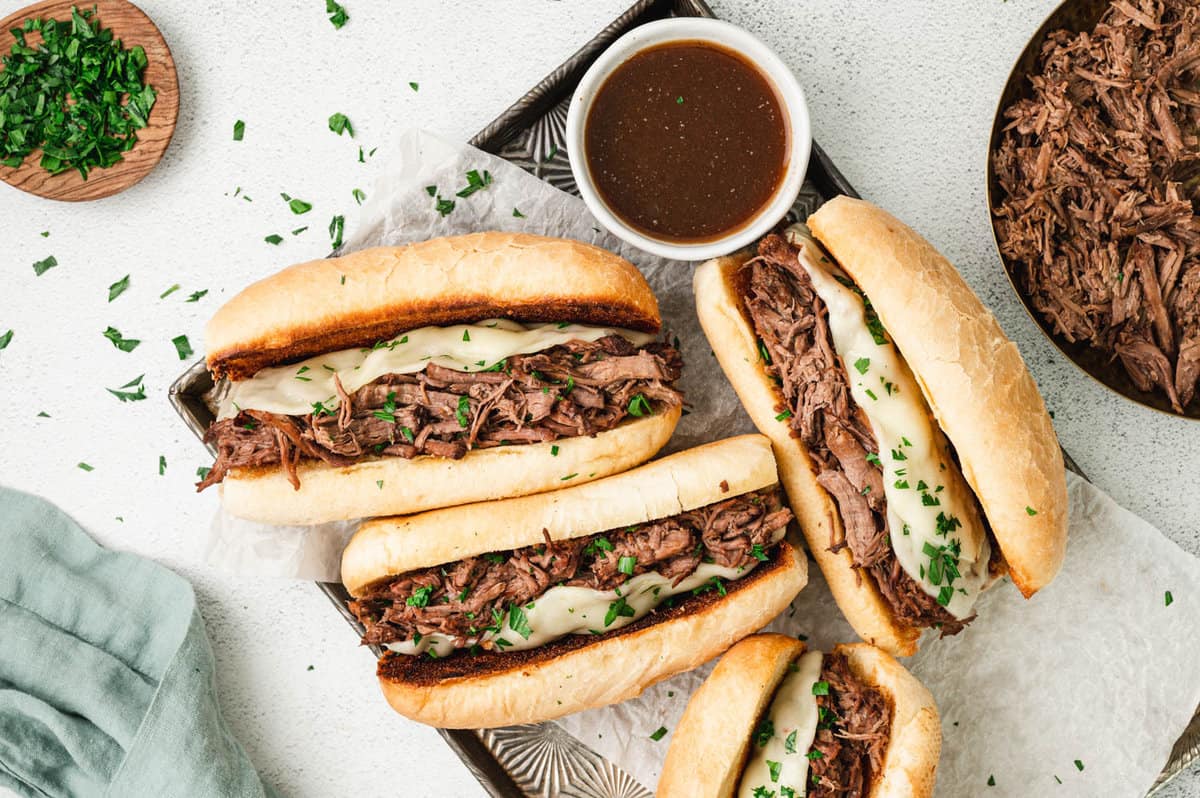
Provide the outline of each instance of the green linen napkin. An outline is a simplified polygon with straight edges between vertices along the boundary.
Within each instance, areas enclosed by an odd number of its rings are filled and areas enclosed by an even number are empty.
[[[40,498],[0,488],[0,784],[26,796],[172,796],[270,798],[276,793],[263,784],[244,751],[225,726],[216,701],[213,658],[191,586],[183,578],[147,559],[102,549],[64,513]]]

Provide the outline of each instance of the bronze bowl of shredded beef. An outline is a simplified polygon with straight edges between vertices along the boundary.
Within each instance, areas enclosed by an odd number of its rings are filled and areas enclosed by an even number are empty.
[[[993,125],[988,170],[988,192],[997,247],[1013,285],[1034,318],[1057,346],[1081,368],[1115,391],[1155,409],[1200,419],[1200,108],[1200,4],[1193,0],[1066,0],[1032,38],[1011,73]]]

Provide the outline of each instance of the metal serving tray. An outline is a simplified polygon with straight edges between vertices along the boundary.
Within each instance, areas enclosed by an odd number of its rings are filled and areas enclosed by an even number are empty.
[[[489,795],[499,798],[653,798],[651,790],[551,722],[486,730],[438,730]],[[611,42],[638,25],[669,16],[716,17],[703,0],[639,0],[469,141],[472,145],[511,162],[564,191],[577,195],[565,144],[567,109],[573,90],[590,64]],[[201,438],[215,417],[203,398],[214,386],[202,359],[176,380],[169,390],[169,400],[192,432]],[[859,196],[815,141],[806,178],[792,213],[802,221],[827,199],[840,194]],[[1173,750],[1171,759],[1152,792],[1200,756],[1200,713]],[[363,629],[345,605],[349,597],[341,583],[316,583],[359,635]],[[1083,475],[1073,460],[1064,452],[1068,468]]]

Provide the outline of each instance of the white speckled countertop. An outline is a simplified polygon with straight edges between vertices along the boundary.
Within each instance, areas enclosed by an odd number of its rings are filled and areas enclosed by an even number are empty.
[[[247,283],[285,264],[325,255],[330,215],[356,216],[351,189],[370,190],[371,176],[386,163],[357,163],[358,144],[370,149],[399,127],[418,125],[463,139],[476,131],[627,6],[630,0],[470,2],[437,5],[343,0],[352,19],[340,32],[330,27],[320,0],[273,0],[269,5],[215,1],[207,11],[166,0],[139,2],[161,27],[177,61],[183,102],[178,129],[165,161],[140,185],[112,199],[83,205],[55,204],[0,186],[6,282],[0,293],[0,331],[16,331],[3,354],[0,483],[47,496],[72,514],[104,544],[153,557],[193,580],[216,655],[221,702],[226,718],[268,780],[289,796],[371,795],[454,796],[483,793],[435,732],[392,715],[378,695],[371,658],[312,584],[246,580],[205,567],[200,543],[216,504],[215,491],[195,497],[190,484],[208,456],[166,404],[165,389],[182,368],[169,339],[186,333],[196,351],[203,352],[203,322],[217,305]],[[718,15],[751,29],[779,51],[807,89],[816,137],[860,192],[913,224],[955,262],[1019,345],[1052,408],[1062,442],[1095,483],[1192,552],[1200,554],[1200,491],[1195,490],[1200,424],[1166,417],[1123,401],[1082,374],[1046,341],[1013,295],[994,252],[984,196],[984,164],[992,114],[1011,63],[1055,0],[855,0],[710,0]],[[145,372],[149,401],[120,405],[104,391]],[[109,324],[144,342],[132,353],[117,352],[100,334]],[[1194,767],[1161,796],[1200,796],[1200,768]],[[337,138],[325,124],[337,110],[351,117],[358,139]],[[312,202],[314,210],[301,218],[289,214],[280,191]],[[106,287],[131,273],[131,289],[109,305]],[[59,267],[35,278],[30,263],[55,254]],[[246,120],[245,141],[231,141],[233,122]],[[278,248],[262,241],[271,232],[286,237]],[[196,304],[182,301],[201,288],[210,293]],[[159,294],[177,282],[183,289],[160,301]],[[166,476],[157,475],[160,454],[169,461]],[[0,2],[0,17],[19,6]],[[232,197],[239,186],[254,202]]]

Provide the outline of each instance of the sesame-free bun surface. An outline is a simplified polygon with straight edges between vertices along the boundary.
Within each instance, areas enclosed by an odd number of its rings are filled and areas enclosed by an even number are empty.
[[[548,535],[551,540],[571,539],[664,518],[777,484],[778,480],[770,442],[760,435],[743,435],[685,450],[616,475],[546,493],[436,510],[408,516],[375,519],[364,523],[343,552],[342,579],[349,592],[356,596],[376,581],[413,570],[454,562],[473,556],[543,543]]]
[[[1068,520],[1064,460],[1046,407],[1017,348],[953,266],[929,242],[887,212],[864,201],[841,196],[825,204],[807,220],[812,232],[866,295],[916,377],[938,423],[953,444],[966,479],[977,496],[1015,584],[1027,598],[1049,583],[1059,571],[1065,552]]]
[[[811,553],[823,573],[838,606],[861,638],[900,656],[915,654],[921,630],[897,622],[872,579],[860,579],[852,567],[853,559],[847,547],[829,552],[832,541],[844,539],[843,525],[834,500],[817,481],[813,461],[801,439],[793,436],[786,421],[776,420],[783,398],[760,364],[756,336],[742,309],[737,274],[747,257],[728,256],[704,263],[694,273],[694,287],[698,318],[722,368],[755,425],[772,443],[781,481]]]
[[[459,460],[424,454],[414,458],[376,457],[341,468],[318,461],[303,461],[296,467],[301,487],[296,491],[278,466],[232,469],[220,486],[223,509],[235,516],[273,525],[308,525],[338,520],[413,513],[436,508],[542,492],[624,471],[652,457],[669,439],[681,415],[681,407],[670,407],[655,415],[627,420],[614,428],[594,435],[563,438],[553,442],[507,445],[469,451]]]
[[[753,731],[770,705],[790,663],[805,651],[803,643],[783,635],[761,634],[748,637],[727,651],[706,681],[692,697],[679,724],[675,730],[656,792],[657,798],[729,798],[736,793],[748,756]],[[834,652],[846,656],[851,671],[862,683],[879,689],[891,707],[889,739],[882,770],[874,775],[867,798],[928,798],[932,795],[941,744],[941,727],[936,705],[930,692],[888,653],[866,644],[836,645]]]
[[[657,332],[661,322],[656,299],[642,275],[631,263],[613,253],[582,242],[517,233],[485,232],[435,239],[399,247],[379,247],[291,266],[244,289],[219,309],[206,326],[207,364],[215,378],[245,379],[262,368],[342,349],[366,346],[418,327],[459,323],[499,317],[532,322],[567,322]]]
[[[713,591],[690,597],[671,608],[659,610],[622,629],[604,636],[571,635],[531,650],[460,655],[436,660],[388,653],[379,662],[378,675],[382,691],[392,707],[406,717],[430,725],[449,728],[484,728],[545,721],[578,711],[616,703],[635,697],[658,681],[697,667],[726,650],[736,641],[763,627],[789,605],[808,579],[804,555],[786,539],[773,549],[773,557],[739,580],[728,582],[726,595]]]

